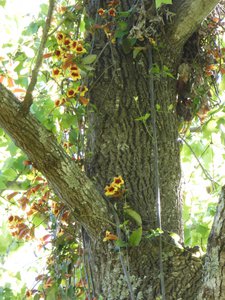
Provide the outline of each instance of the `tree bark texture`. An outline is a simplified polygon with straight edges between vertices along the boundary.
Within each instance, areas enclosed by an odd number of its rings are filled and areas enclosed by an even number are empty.
[[[0,125],[9,135],[18,147],[23,150],[36,168],[45,175],[50,185],[56,194],[72,211],[77,219],[86,229],[90,236],[95,237],[100,233],[110,226],[107,217],[108,212],[105,202],[93,184],[79,168],[75,162],[66,154],[62,147],[58,144],[56,139],[53,134],[40,124],[40,122],[30,113],[24,117],[21,111],[21,102],[9,91],[0,83],[0,113]]]
[[[91,129],[89,133],[89,145],[88,152],[92,154],[87,167],[87,172],[90,178],[96,181],[100,188],[104,187],[111,180],[113,176],[120,175],[124,178],[128,194],[126,198],[128,204],[141,214],[145,226],[152,229],[157,227],[157,219],[154,183],[154,158],[151,119],[151,107],[148,53],[143,53],[138,59],[134,60],[131,54],[124,54],[121,47],[106,48],[96,73],[96,81],[101,75],[101,79],[97,82],[91,94],[91,100],[97,111],[90,116],[89,126]],[[181,206],[179,196],[180,172],[178,135],[176,114],[173,114],[176,100],[176,79],[165,78],[159,73],[154,88],[156,104],[160,106],[157,116],[157,128],[158,154],[162,208],[162,221],[163,227],[182,235],[181,212]],[[138,121],[138,117],[144,116],[148,112],[150,117],[146,122]]]
[[[170,38],[171,42],[175,47],[183,45],[191,35],[192,33],[196,31],[200,24],[210,13],[220,1],[216,0],[184,0],[186,1],[173,0],[172,11],[176,13],[175,20],[173,24],[169,30],[171,33]]]
[[[95,33],[94,53],[98,55],[99,62],[97,66],[94,79],[92,83],[94,87],[91,91],[91,103],[95,106],[95,111],[89,113],[88,152],[92,154],[86,164],[86,172],[101,190],[115,175],[121,175],[124,179],[128,193],[125,201],[142,216],[144,230],[158,227],[155,179],[156,174],[154,160],[155,160],[153,132],[152,124],[151,95],[154,93],[157,124],[157,136],[162,228],[177,233],[182,237],[182,200],[179,193],[180,181],[180,170],[178,132],[178,124],[175,111],[176,101],[176,83],[178,66],[182,60],[182,48],[188,38],[198,27],[203,19],[211,10],[215,4],[197,1],[183,1],[182,5],[175,1],[173,9],[178,15],[179,23],[174,22],[168,30],[175,35],[160,36],[160,46],[152,52],[153,66],[149,64],[149,56],[148,45],[142,44],[146,49],[134,60],[132,51],[125,51],[121,43],[111,44],[105,47],[106,41],[103,34],[99,32]],[[196,256],[195,250],[172,248],[171,241],[163,242],[163,266],[165,274],[165,281],[166,299],[196,299],[202,283],[202,276],[204,260]],[[159,243],[144,239],[138,247],[125,250],[121,250],[125,259],[135,299],[156,299],[161,295],[159,275]],[[94,280],[97,293],[104,295],[106,299],[132,299],[124,273],[122,269],[119,253],[115,253],[115,248],[101,251],[98,243],[90,246],[93,259],[92,264],[97,275]],[[154,91],[151,91],[150,74],[154,65],[159,66],[160,74],[153,74],[154,86]],[[105,8],[104,3],[100,1],[99,7],[95,2],[89,10],[91,14],[101,7]],[[140,117],[149,113],[150,117],[145,122],[136,120]],[[195,8],[202,8],[200,16],[196,12]],[[124,10],[129,8],[129,1],[124,4]],[[165,66],[171,74],[164,74]],[[192,16],[188,25],[189,9]],[[123,213],[118,209],[118,213],[122,220]],[[185,11],[186,8],[188,12],[187,17]]]
[[[159,238],[155,238],[151,239],[143,238],[141,244],[137,247],[122,249],[116,251],[112,241],[104,245],[96,243],[89,248],[91,260],[92,272],[94,275],[94,291],[93,296],[102,295],[104,300],[126,300],[131,299],[131,292],[128,287],[127,279],[121,264],[124,264],[127,271],[128,278],[132,287],[133,299],[146,300],[160,299],[161,293],[159,267]],[[175,300],[180,299],[185,300],[196,299],[198,290],[201,286],[202,276],[203,261],[198,252],[194,253],[192,249],[178,248],[169,234],[165,233],[162,238],[163,240],[163,265],[165,280],[166,299],[171,300]]]
[[[205,259],[204,274],[204,283],[200,295],[198,299],[217,300],[221,299],[225,299],[225,185],[222,190],[215,217],[211,232],[209,237],[208,244],[207,254]]]
[[[177,70],[181,60],[183,44],[218,1],[173,1],[172,9],[177,15],[177,19],[166,28],[167,35],[160,34],[160,43],[157,50],[152,51],[153,66],[150,62],[149,42],[141,45],[146,49],[134,59],[131,51],[126,51],[119,40],[114,44],[108,43],[103,33],[95,33],[93,52],[99,55],[90,95],[93,110],[88,112],[88,140],[87,151],[90,155],[85,165],[87,177],[57,143],[52,133],[45,129],[30,112],[24,118],[21,112],[21,104],[14,95],[0,84],[0,125],[26,154],[33,163],[46,177],[53,189],[60,199],[70,207],[78,221],[82,224],[88,235],[85,245],[88,258],[88,271],[92,281],[92,294],[97,297],[101,294],[105,300],[120,300],[133,299],[146,300],[157,299],[161,294],[159,264],[159,237],[149,238],[149,230],[159,227],[157,211],[155,178],[156,174],[154,162],[156,158],[154,150],[151,103],[153,94],[155,101],[158,156],[162,227],[165,231],[162,237],[162,260],[165,279],[166,299],[182,300],[197,299],[223,299],[224,289],[224,198],[221,199],[211,235],[204,269],[204,258],[200,257],[198,249],[188,249],[175,242],[168,232],[174,232],[180,235],[182,240],[183,231],[182,224],[182,203],[179,192],[180,182],[180,167],[177,119],[175,111]],[[112,205],[117,201],[117,212],[120,224],[124,221],[122,200],[108,200],[102,196],[104,188],[117,174],[124,178],[127,190],[126,201],[141,216],[143,224],[143,237],[138,247],[116,247],[112,241],[103,242],[104,230],[118,230],[112,209]],[[87,12],[95,17],[98,8],[104,7],[105,1],[87,1]],[[122,1],[122,10],[129,10],[133,1]],[[154,66],[159,66],[160,72],[153,73]],[[145,121],[137,119],[149,114]],[[154,81],[154,91],[151,87],[151,76]],[[202,8],[201,14],[195,10]],[[187,22],[191,13],[191,21]],[[204,277],[209,279],[204,282]]]

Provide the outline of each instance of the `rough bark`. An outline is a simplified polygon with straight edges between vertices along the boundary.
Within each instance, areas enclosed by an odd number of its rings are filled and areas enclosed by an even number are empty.
[[[145,300],[157,299],[161,295],[159,267],[159,237],[150,239],[144,237],[139,247],[121,249],[121,252],[115,250],[114,244],[110,242],[103,246],[95,243],[91,248],[91,263],[93,267],[94,281],[94,288],[93,296],[100,295],[104,295],[104,299],[111,300],[125,300],[132,299],[127,283],[127,278],[122,270],[121,257],[127,270],[128,278],[131,282],[134,299]],[[173,300],[181,299],[184,300],[196,299],[197,293],[201,285],[202,271],[203,263],[198,250],[186,249],[174,242],[174,241],[167,232],[162,236],[163,244],[163,265],[165,280],[166,299]]]
[[[176,14],[175,16],[173,25],[169,28],[170,36],[170,40],[174,47],[181,47],[187,40],[193,32],[195,32],[201,23],[210,13],[220,1],[218,0],[187,0],[183,1],[177,0],[173,0],[172,11]]]
[[[207,253],[205,261],[204,274],[204,283],[200,295],[198,299],[216,300],[220,300],[225,299],[225,185],[222,190],[222,191],[218,205],[217,210],[211,232],[208,241],[208,246]]]
[[[118,46],[112,49],[107,48],[96,72],[96,79],[104,73],[91,94],[92,103],[96,106],[96,112],[90,116],[89,152],[92,156],[88,163],[87,170],[88,175],[102,186],[109,182],[113,176],[120,175],[124,178],[128,192],[126,200],[132,207],[140,213],[146,228],[157,228],[156,204],[154,186],[154,158],[151,122],[150,118],[145,122],[135,120],[139,117],[151,112],[148,57],[148,52],[144,53],[137,60],[133,60],[132,53],[124,54],[122,48]],[[178,192],[180,177],[179,148],[177,122],[174,110],[176,99],[176,80],[162,77],[159,73],[159,77],[155,82],[156,104],[161,106],[157,115],[159,161],[162,210],[162,221],[163,227],[182,235],[181,214],[181,207]],[[110,68],[113,56],[113,67]],[[169,66],[168,58],[166,64]]]
[[[94,87],[91,93],[91,100],[96,108],[95,112],[89,114],[89,120],[88,152],[93,154],[86,165],[87,174],[94,181],[99,184],[99,188],[109,182],[113,176],[120,175],[124,178],[128,192],[126,199],[127,203],[141,215],[143,221],[144,229],[156,228],[158,225],[156,212],[157,208],[154,185],[155,169],[154,171],[153,131],[151,121],[151,97],[149,75],[150,68],[149,61],[149,50],[145,51],[134,60],[131,52],[125,54],[120,43],[106,47],[99,60],[95,75]],[[163,51],[153,51],[153,62],[159,66],[162,71],[166,65],[174,78],[162,73],[154,76],[154,96],[158,107],[157,116],[157,140],[158,146],[162,215],[162,228],[182,234],[181,211],[181,201],[179,193],[180,172],[177,121],[175,112],[177,68],[181,58],[182,47],[186,40],[196,29],[202,20],[212,9],[211,3],[204,2],[204,10],[199,13],[196,9],[201,8],[201,2],[183,1],[181,6],[175,1],[173,8],[177,12],[180,23],[171,24],[170,36],[161,36],[159,48]],[[201,286],[203,259],[194,260],[195,256],[184,250],[180,251],[175,247],[176,251],[170,250],[167,243],[163,243],[163,264],[165,271],[165,279],[166,299],[196,299],[198,290]],[[130,278],[136,299],[155,299],[160,295],[159,266],[159,250],[158,245],[144,240],[138,248],[128,249],[126,255]],[[94,281],[97,292],[104,295],[108,299],[129,299],[130,295],[125,276],[122,270],[119,255],[113,247],[102,251],[98,243],[91,247],[91,252],[94,259],[93,263],[96,276]],[[99,55],[105,44],[104,36],[100,33],[95,33],[94,52]],[[150,112],[150,118],[144,123],[135,119]],[[183,9],[189,9],[192,15],[192,22],[187,23],[189,11],[184,13]],[[98,9],[95,2],[89,11],[92,13]],[[183,264],[183,256],[187,257],[185,253],[189,253],[188,258]],[[165,253],[170,253],[171,257],[167,257]],[[100,7],[104,7],[104,3],[100,3]],[[122,212],[118,211],[120,217]],[[176,255],[177,250],[180,255]]]
[[[36,118],[30,113],[24,118],[21,109],[21,104],[13,94],[0,83],[0,125],[9,135],[13,140],[17,146],[23,150],[36,168],[45,175],[50,185],[58,197],[66,204],[70,207],[77,220],[80,221],[91,237],[96,237],[101,232],[110,227],[108,221],[111,217],[108,213],[105,201],[97,191],[94,185],[80,169],[77,165],[65,152],[62,147],[58,144],[56,139],[53,134],[40,124]]]

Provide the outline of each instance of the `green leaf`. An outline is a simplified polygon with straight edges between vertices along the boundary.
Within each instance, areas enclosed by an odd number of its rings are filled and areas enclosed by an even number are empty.
[[[116,38],[122,38],[129,33],[128,26],[127,22],[123,21],[119,21],[117,24],[117,26],[114,36]]]
[[[38,212],[33,216],[32,221],[32,222],[35,227],[37,227],[41,225],[45,226],[46,224],[46,216],[45,216],[42,214]]]
[[[6,3],[6,0],[0,0],[0,6],[3,6],[4,7]]]
[[[79,28],[81,33],[85,32],[85,28],[86,24],[84,20],[81,20],[80,25],[80,27]]]
[[[89,31],[91,27],[95,24],[95,20],[90,18],[91,17],[87,17],[86,14],[84,16],[85,28],[88,32]]]
[[[26,29],[21,33],[24,35],[29,36],[34,34],[37,33],[38,30],[40,26],[41,25],[35,22],[31,22],[33,23],[30,23]]]
[[[174,105],[172,104],[171,103],[168,107],[168,111],[172,111],[174,109]]]
[[[97,57],[97,55],[93,54],[91,54],[86,56],[82,59],[82,63],[86,65],[92,64],[96,59]]]
[[[150,117],[150,113],[146,113],[146,114],[142,116],[135,119],[137,121],[145,121]]]
[[[128,241],[130,246],[138,246],[141,240],[142,234],[142,227],[137,228],[139,229],[134,230],[130,236],[129,241]]]
[[[133,50],[133,58],[135,59],[140,52],[146,49],[145,47],[134,47]]]
[[[155,4],[156,2],[156,8],[158,9],[161,5],[166,4],[172,4],[172,0],[156,0]]]
[[[78,130],[72,129],[69,134],[69,142],[73,144],[76,144],[77,142]]]
[[[8,248],[12,242],[13,239],[12,236],[9,231],[7,226],[7,222],[2,222],[1,226],[0,235],[0,254],[2,255],[6,254],[6,252]]]
[[[128,207],[129,208],[125,208],[124,210],[125,214],[129,215],[130,217],[136,221],[137,225],[141,226],[142,224],[142,220],[140,215],[134,210]]]
[[[209,231],[210,230],[209,226],[208,226],[205,224],[198,224],[196,227],[196,232],[202,235],[202,237],[208,237]]]
[[[159,104],[156,104],[156,111],[160,111],[161,107]]]
[[[127,17],[131,14],[131,10],[127,10],[129,11],[119,12],[118,11],[118,16],[123,17]]]
[[[122,248],[120,247],[126,247],[127,245],[127,243],[120,239],[119,239],[115,241],[115,246]]]
[[[44,15],[47,15],[48,9],[48,5],[44,3],[40,5],[41,11]]]
[[[16,156],[17,150],[18,152],[18,147],[13,143],[9,143],[7,149],[10,153],[11,154],[11,158],[12,157]]]
[[[165,77],[169,77],[175,79],[175,78],[168,67],[164,65],[162,69],[162,75]]]
[[[66,296],[70,298],[67,299],[73,299],[74,295],[74,291],[75,293],[74,288],[71,284],[71,287],[70,285],[67,291]]]
[[[163,230],[159,228],[155,229],[157,230],[153,230],[153,229],[149,231],[149,235],[148,233],[147,238],[151,238],[149,239],[154,238],[160,236],[163,232]]]
[[[47,291],[47,295],[46,300],[55,300],[56,298],[57,291],[57,287],[58,286],[54,285],[49,289]]]
[[[5,179],[6,177],[6,180],[11,181],[15,179],[17,175],[17,172],[15,170],[11,169],[6,169],[8,170],[5,170],[2,174]]]
[[[219,86],[219,89],[223,91],[225,90],[225,75],[223,75]]]
[[[127,30],[128,26],[127,22],[123,21],[121,21],[117,23],[117,25],[120,29],[120,30],[124,31]]]
[[[120,39],[124,37],[124,36],[128,34],[128,31],[121,30],[119,27],[115,32],[114,37]],[[124,48],[123,42],[122,45]],[[129,51],[130,53],[130,50]]]
[[[61,127],[63,129],[67,129],[71,127],[71,126],[76,124],[76,116],[67,114],[65,114],[61,116],[60,128]]]
[[[0,190],[4,190],[8,187],[5,185],[5,183],[2,177],[0,175]]]
[[[125,54],[127,54],[131,52],[136,41],[136,39],[124,38],[122,40],[122,48]]]

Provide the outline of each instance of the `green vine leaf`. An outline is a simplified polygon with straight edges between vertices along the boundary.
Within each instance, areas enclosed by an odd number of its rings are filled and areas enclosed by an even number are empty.
[[[137,212],[132,209],[128,207],[126,208],[125,206],[124,210],[125,214],[126,214],[136,221],[137,225],[140,226],[142,225],[142,221],[141,217]]]
[[[115,246],[120,248],[128,246],[127,245],[127,243],[120,239],[119,239],[115,241]]]
[[[149,235],[148,233],[147,238],[151,238],[149,239],[154,238],[160,236],[162,233],[163,235],[163,230],[159,228],[158,228],[154,230],[153,229],[149,231]]]
[[[128,241],[130,246],[135,247],[133,246],[138,246],[140,243],[142,235],[142,227],[137,228],[139,229],[134,230],[130,236],[129,241]]]
[[[145,122],[150,116],[150,113],[146,113],[146,114],[142,116],[135,119],[137,121],[141,121]]]
[[[92,64],[96,59],[97,57],[97,55],[93,54],[89,54],[91,55],[88,55],[82,59],[82,63],[86,65]]]
[[[172,4],[172,0],[156,0],[155,4],[156,2],[156,9],[157,9],[164,4]]]
[[[134,47],[133,50],[133,58],[135,59],[140,52],[146,49],[146,47]]]

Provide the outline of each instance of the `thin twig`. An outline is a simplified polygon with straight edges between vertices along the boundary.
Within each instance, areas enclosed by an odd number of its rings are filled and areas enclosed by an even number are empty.
[[[48,37],[49,37],[55,33],[61,26],[65,21],[67,18],[68,17],[64,17],[57,26],[57,27],[52,30],[48,35]]]
[[[186,145],[190,150],[191,152],[194,156],[202,170],[207,179],[208,179],[212,182],[217,185],[219,185],[212,177],[209,173],[204,167],[199,159],[195,153],[192,148],[185,139],[180,136],[181,139]]]
[[[48,37],[48,33],[51,23],[52,16],[55,4],[55,0],[49,0],[49,5],[48,12],[45,25],[43,29],[43,34],[42,36],[40,45],[38,50],[36,62],[32,72],[31,80],[28,86],[26,94],[22,103],[22,110],[23,114],[27,114],[31,105],[32,105],[33,99],[32,93],[33,93],[35,86],[37,82],[38,73],[41,65],[42,64],[43,54],[46,42]]]

